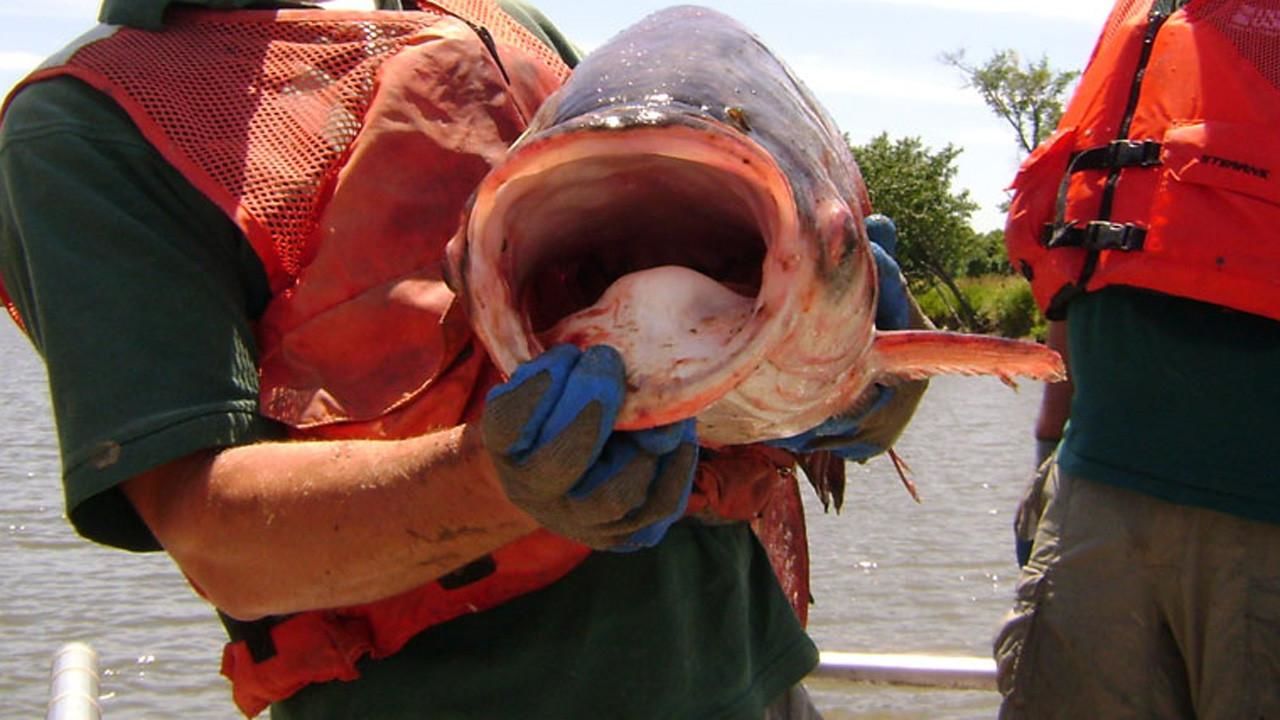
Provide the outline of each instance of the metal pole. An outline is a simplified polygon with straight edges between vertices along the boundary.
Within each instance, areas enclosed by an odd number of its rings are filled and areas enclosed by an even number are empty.
[[[809,677],[851,682],[880,683],[926,687],[989,690],[996,690],[995,661],[988,658],[902,654],[885,654],[834,652],[821,652],[819,665]]]
[[[46,720],[101,720],[102,714],[98,701],[99,691],[98,657],[96,651],[86,643],[72,642],[62,646],[54,656],[51,664],[50,695],[47,711]]]

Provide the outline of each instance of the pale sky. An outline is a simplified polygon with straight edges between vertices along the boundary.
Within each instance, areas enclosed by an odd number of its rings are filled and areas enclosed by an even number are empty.
[[[940,54],[963,48],[969,61],[983,62],[998,50],[1009,48],[1032,60],[1046,54],[1055,70],[1081,69],[1112,3],[1108,0],[812,0],[703,0],[700,4],[728,13],[756,32],[807,83],[854,143],[861,143],[884,131],[894,138],[916,135],[935,152],[949,143],[964,149],[957,161],[956,188],[967,188],[982,208],[973,216],[974,229],[987,230],[1004,226],[997,207],[1020,159],[1013,131],[986,108],[958,71],[940,62]],[[8,89],[30,69],[94,24],[99,0],[0,0],[0,89]],[[544,0],[534,3],[580,46],[589,49],[650,12],[675,3],[651,0],[605,3],[582,0]]]

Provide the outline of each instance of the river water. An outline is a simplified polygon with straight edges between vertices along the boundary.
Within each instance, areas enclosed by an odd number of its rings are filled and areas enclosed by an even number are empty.
[[[990,656],[990,641],[1011,598],[1015,576],[1011,513],[1032,466],[1030,431],[1041,387],[1028,381],[1016,393],[991,378],[937,378],[897,450],[912,468],[923,502],[917,505],[905,492],[887,457],[851,467],[846,505],[841,515],[826,514],[812,501],[809,523],[815,600],[809,628],[823,650]],[[0,483],[7,498],[0,506],[0,645],[0,717],[42,718],[48,698],[49,661],[59,646],[70,641],[86,641],[100,653],[104,716],[111,719],[176,718],[187,720],[233,720],[237,715],[218,670],[223,634],[211,611],[189,589],[171,562],[162,554],[132,554],[91,545],[74,534],[63,513],[58,461],[42,365],[28,343],[6,319],[0,322]],[[992,692],[836,686],[824,681],[812,689],[828,720],[904,719],[959,720],[993,717],[998,700]]]

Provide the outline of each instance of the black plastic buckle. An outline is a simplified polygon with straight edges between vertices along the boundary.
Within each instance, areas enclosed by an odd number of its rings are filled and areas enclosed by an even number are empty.
[[[1084,230],[1083,246],[1087,249],[1094,250],[1111,250],[1130,251],[1141,250],[1145,241],[1146,229],[1133,224],[1108,222],[1104,221],[1094,221],[1087,224]]]
[[[1160,156],[1162,147],[1161,143],[1153,140],[1117,140],[1104,145],[1080,152],[1072,159],[1069,169],[1073,172],[1088,170],[1111,170],[1130,167],[1152,167],[1161,164]]]
[[[1084,225],[1050,224],[1045,225],[1042,241],[1047,248],[1080,247],[1094,251],[1106,250],[1137,251],[1143,248],[1147,229],[1134,224],[1093,221]]]

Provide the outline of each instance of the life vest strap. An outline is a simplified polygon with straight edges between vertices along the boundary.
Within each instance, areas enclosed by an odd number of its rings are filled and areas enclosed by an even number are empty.
[[[226,629],[232,643],[243,643],[255,663],[265,662],[278,654],[277,648],[271,634],[273,628],[297,615],[291,614],[265,617],[254,621],[239,621],[219,611],[219,615]],[[446,590],[457,590],[492,575],[497,569],[496,561],[492,555],[486,555],[434,581]]]
[[[1152,167],[1160,165],[1162,144],[1154,140],[1139,140],[1119,139],[1106,144],[1076,153],[1070,163],[1069,172],[1077,172],[1089,170],[1114,170],[1133,167]]]
[[[1145,227],[1132,223],[1118,223],[1106,221],[1092,221],[1084,224],[1049,223],[1044,226],[1042,241],[1047,248],[1078,247],[1093,251],[1116,250],[1128,252],[1142,250],[1147,232]]]
[[[292,614],[263,617],[257,620],[249,621],[238,620],[218,610],[217,614],[233,643],[243,643],[254,663],[266,662],[278,654],[277,648],[270,634],[271,629],[293,616]]]

